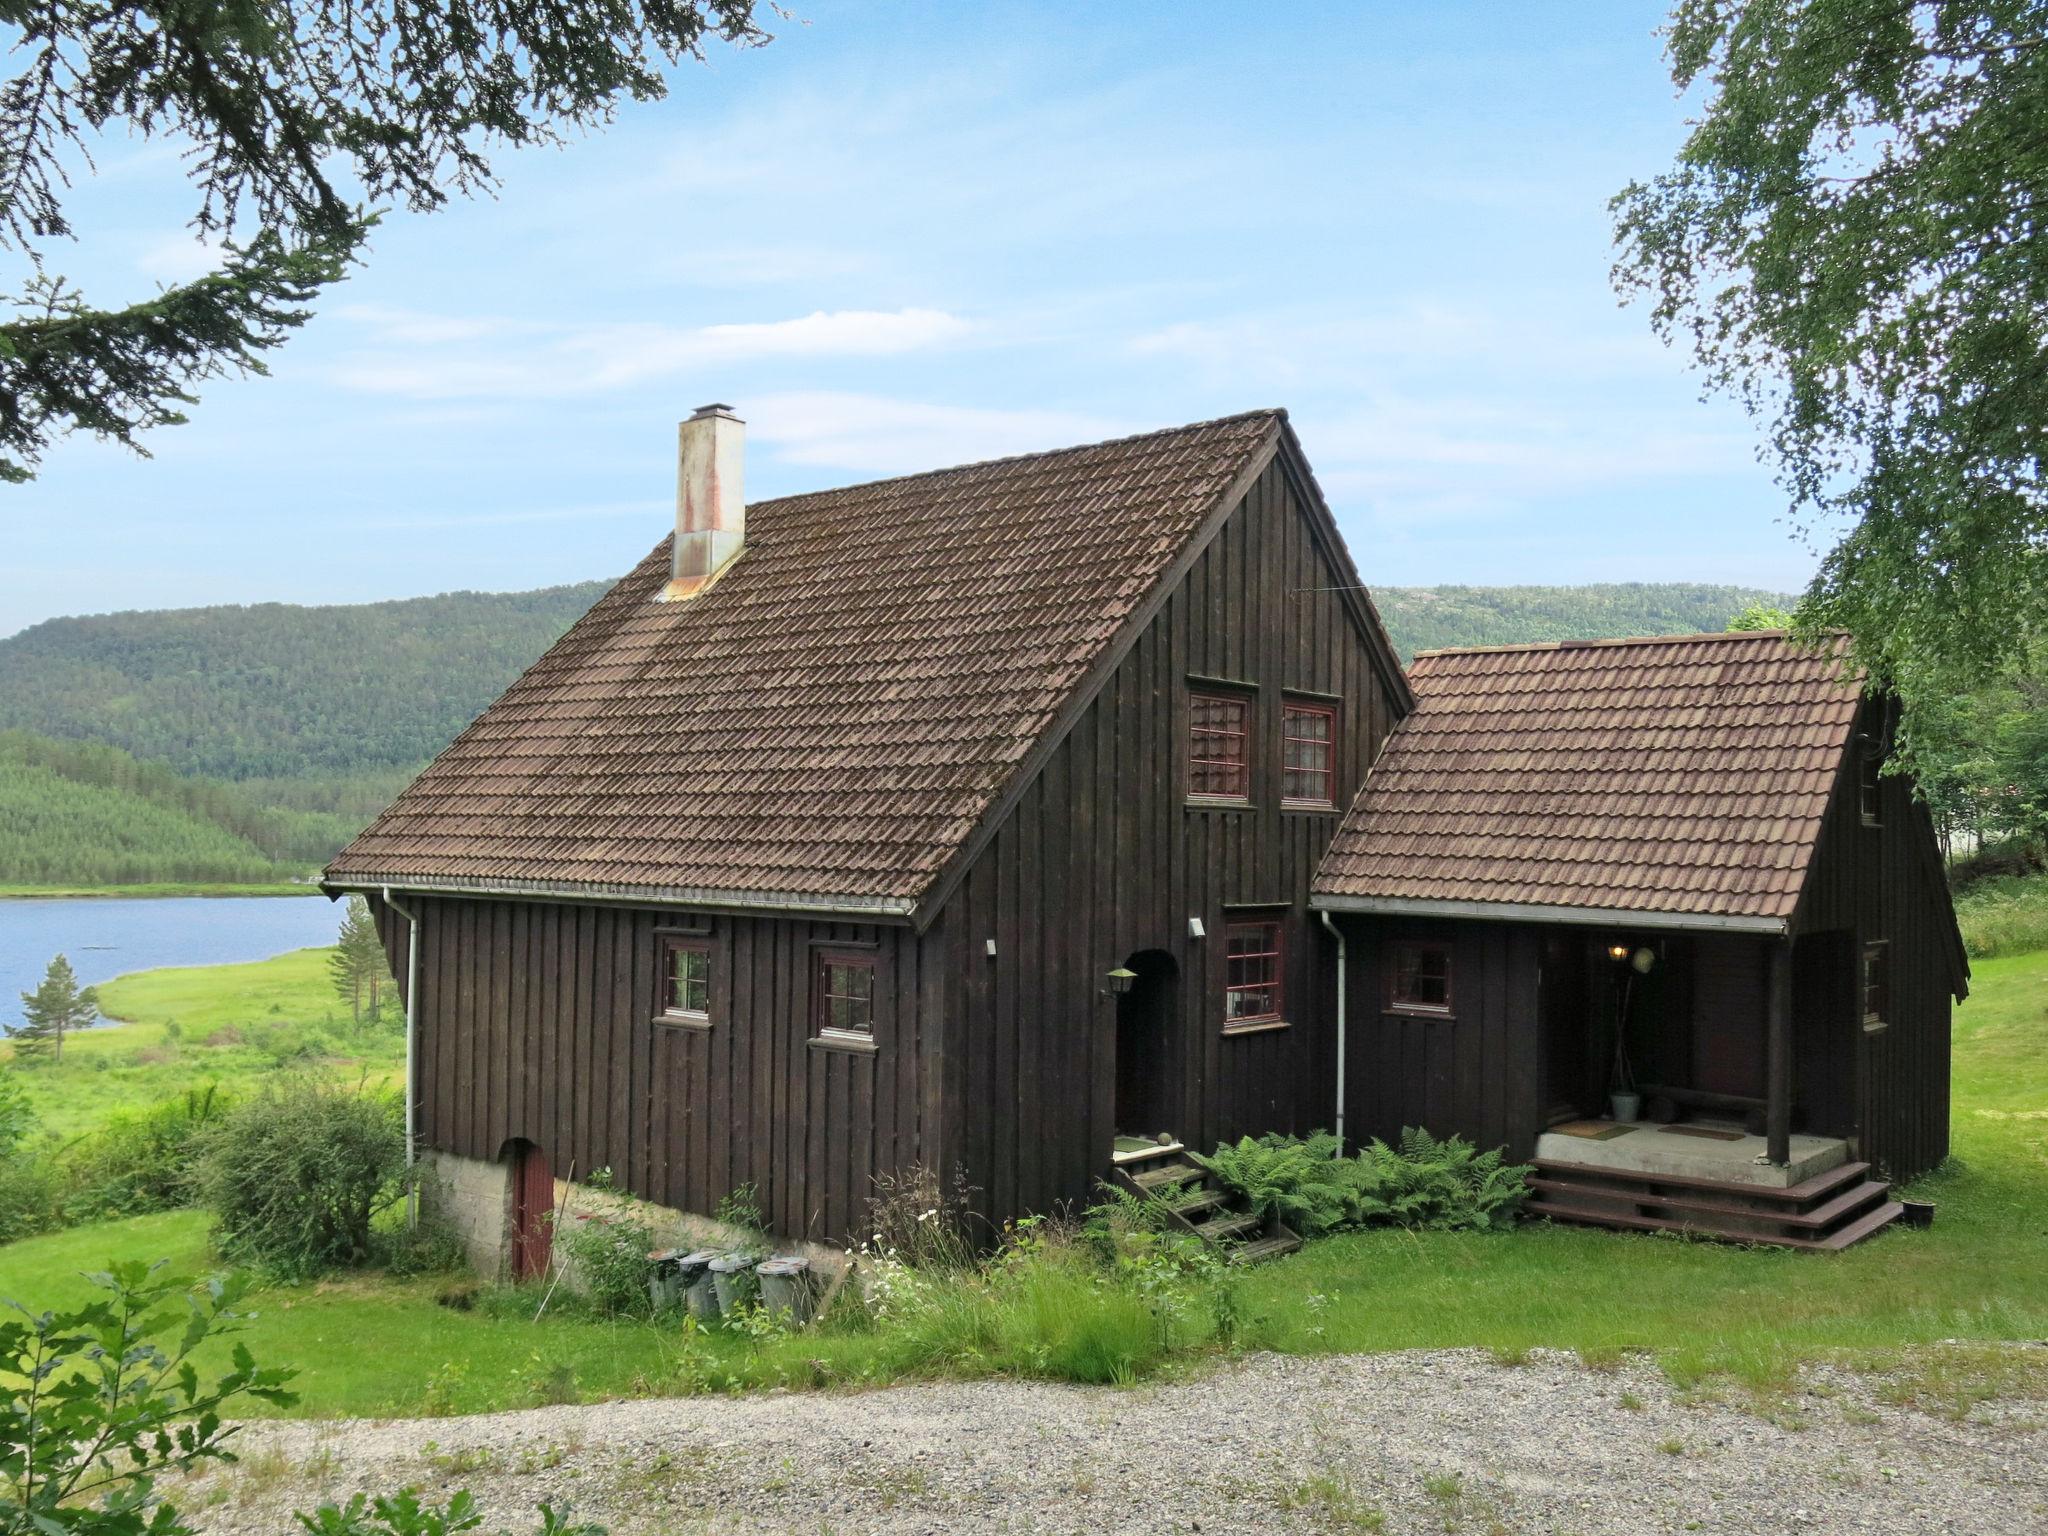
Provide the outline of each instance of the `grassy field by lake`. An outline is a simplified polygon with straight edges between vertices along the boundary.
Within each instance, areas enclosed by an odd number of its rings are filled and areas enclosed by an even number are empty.
[[[381,1024],[356,1024],[326,974],[329,949],[303,949],[258,962],[156,970],[117,978],[98,987],[102,1011],[118,1023],[68,1035],[61,1062],[41,1062],[19,1074],[44,1129],[67,1137],[87,1130],[118,1112],[143,1108],[192,1089],[215,1083],[228,1095],[287,1065],[321,1066],[346,1074],[367,1073],[373,1082],[395,1086],[402,1076],[403,1034],[395,1004],[388,1001]],[[0,1059],[11,1058],[12,1045],[0,1044]]]
[[[1489,1348],[1508,1361],[1537,1346],[1579,1350],[1595,1368],[1624,1350],[1649,1350],[1680,1381],[1728,1380],[1768,1391],[1802,1361],[1824,1357],[1888,1367],[1906,1358],[1905,1388],[1953,1410],[1986,1393],[2048,1397],[2048,1352],[1923,1352],[1938,1340],[1983,1344],[2048,1337],[2048,952],[1978,962],[1973,997],[1956,1015],[1954,1159],[1913,1191],[1940,1206],[1931,1230],[1895,1230],[1839,1255],[1814,1255],[1541,1225],[1498,1236],[1381,1230],[1332,1238],[1241,1277],[1236,1294],[1239,1345],[1304,1353],[1462,1346]],[[438,1304],[448,1282],[364,1277],[263,1291],[247,1341],[262,1361],[299,1365],[304,1415],[481,1411],[560,1399],[978,1374],[1059,1374],[1059,1361],[1154,1326],[1132,1293],[1081,1283],[997,1310],[967,1302],[937,1330],[829,1329],[759,1341],[721,1332],[686,1340],[676,1329],[567,1316],[531,1322],[530,1300],[466,1309]],[[0,1294],[43,1305],[84,1294],[79,1274],[113,1257],[165,1257],[186,1273],[209,1267],[205,1216],[184,1211],[78,1229],[0,1247]],[[157,1021],[290,1018],[292,1009],[325,1010],[313,986],[318,950],[251,967],[230,967],[238,1001],[212,995],[201,971],[135,978],[142,996],[122,1004]],[[1185,1364],[1213,1354],[1213,1344],[1176,1357]]]
[[[322,894],[317,886],[302,882],[226,883],[152,882],[148,883],[104,886],[0,884],[0,899],[77,899],[86,898],[129,899],[143,897],[313,896]]]

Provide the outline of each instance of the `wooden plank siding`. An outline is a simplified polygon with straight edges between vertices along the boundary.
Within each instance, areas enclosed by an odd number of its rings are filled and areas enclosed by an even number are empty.
[[[1826,1047],[1808,1047],[1799,1065],[1810,1076],[1799,1096],[1827,1133],[1852,1138],[1861,1155],[1897,1180],[1932,1169],[1948,1154],[1951,1005],[1967,988],[1967,973],[1933,827],[1907,776],[1893,774],[1880,780],[1880,826],[1862,824],[1856,749],[1852,748],[1835,787],[1794,924],[1796,953],[1835,945],[1851,1002],[1801,1025],[1826,1038]],[[1887,943],[1891,1016],[1882,1031],[1865,1031],[1861,1026],[1860,976],[1863,945],[1880,941]],[[1864,706],[1857,734],[1875,739],[1883,733],[1886,702],[1871,698]],[[1809,972],[1825,962],[1808,959]]]
[[[1404,1127],[1419,1126],[1438,1136],[1462,1135],[1483,1149],[1504,1145],[1517,1157],[1530,1153],[1543,1122],[1538,1001],[1543,931],[1523,924],[1352,917],[1343,917],[1348,949],[1347,1140],[1358,1144],[1375,1137],[1395,1143]],[[1388,950],[1401,941],[1433,941],[1449,945],[1452,973],[1452,1009],[1440,1015],[1396,1012],[1388,1007]]]
[[[957,943],[948,1086],[959,1136],[950,1146],[992,1220],[1085,1200],[1108,1165],[1114,1120],[1116,1011],[1105,973],[1141,951],[1164,951],[1179,968],[1168,1083],[1169,1130],[1193,1146],[1264,1131],[1305,1132],[1332,1120],[1334,1052],[1327,936],[1305,905],[1310,875],[1395,718],[1395,705],[1368,645],[1335,589],[1348,580],[1324,551],[1279,461],[1254,483],[1008,814],[944,908]],[[1189,804],[1187,691],[1191,677],[1245,684],[1253,699],[1251,804],[1243,808]],[[1226,921],[1232,907],[1270,907],[1284,922],[1287,1027],[1228,1036],[1222,1030]],[[1290,810],[1279,803],[1282,700],[1295,691],[1339,700],[1337,810]],[[1207,938],[1191,937],[1190,918],[1202,921]]]
[[[752,1183],[774,1231],[831,1242],[859,1237],[873,1175],[934,1156],[931,1102],[917,1089],[938,1011],[922,993],[928,951],[949,946],[943,923],[920,935],[899,927],[528,901],[461,900],[415,895],[406,902],[422,921],[418,1012],[419,1132],[424,1145],[474,1159],[497,1160],[515,1137],[540,1145],[558,1174],[584,1179],[607,1167],[620,1187],[666,1206],[709,1213],[732,1191]],[[874,1052],[816,1046],[810,1001],[813,950],[825,943],[871,946],[877,962]],[[712,1027],[700,1030],[656,1024],[662,929],[706,925],[712,949]],[[394,974],[405,979],[406,924],[375,902]]]

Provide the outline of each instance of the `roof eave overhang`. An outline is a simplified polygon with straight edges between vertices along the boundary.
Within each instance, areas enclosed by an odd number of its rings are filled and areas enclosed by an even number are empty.
[[[352,874],[322,878],[320,888],[330,896],[346,893],[378,894],[384,892],[501,900],[534,900],[586,904],[687,908],[691,910],[779,916],[804,916],[895,923],[909,922],[915,903],[909,899],[886,897],[841,897],[688,887],[648,887],[617,884],[511,880],[477,880],[396,875]]]
[[[1631,910],[1553,904],[1505,903],[1316,893],[1310,897],[1311,908],[1333,912],[1478,920],[1716,932],[1738,932],[1781,937],[1789,931],[1786,919],[1754,915]]]

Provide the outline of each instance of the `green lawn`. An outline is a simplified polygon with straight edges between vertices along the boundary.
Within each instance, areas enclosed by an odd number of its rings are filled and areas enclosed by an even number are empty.
[[[1907,1347],[1948,1339],[1991,1341],[2048,1337],[2048,952],[1978,962],[1974,996],[1957,1016],[1954,1163],[1915,1190],[1941,1207],[1929,1231],[1894,1230],[1842,1255],[1801,1254],[1546,1226],[1495,1236],[1377,1232],[1330,1238],[1241,1279],[1245,1341],[1299,1353],[1479,1345],[1510,1359],[1536,1345],[1579,1350],[1595,1365],[1623,1350],[1650,1349],[1681,1382],[1721,1375],[1768,1387],[1801,1359],[1840,1354],[1853,1362],[1888,1360]],[[753,1344],[737,1334],[684,1340],[676,1330],[564,1317],[533,1324],[519,1302],[461,1310],[437,1302],[449,1282],[360,1279],[262,1292],[247,1340],[260,1362],[298,1365],[303,1414],[320,1415],[476,1411],[558,1399],[1010,1369],[1056,1375],[1102,1340],[1150,1329],[1134,1296],[1066,1277],[1003,1314],[967,1297],[943,1326],[913,1337],[884,1325],[866,1333],[829,1330]],[[208,1266],[204,1217],[177,1212],[66,1232],[0,1248],[0,1294],[44,1304],[84,1294],[78,1275],[115,1255],[165,1257],[192,1273]],[[2048,1368],[2013,1376],[2009,1361],[1984,1368],[2007,1390],[2048,1396]],[[234,1006],[172,993],[158,1003],[194,1017],[229,1017]],[[1944,1401],[1966,1404],[1975,1389],[1942,1366]],[[136,979],[164,989],[191,972]]]
[[[331,949],[301,949],[260,962],[139,972],[100,985],[101,1011],[122,1023],[68,1035],[61,1062],[41,1062],[19,1074],[44,1128],[65,1138],[91,1128],[115,1112],[143,1108],[203,1084],[218,1083],[229,1094],[284,1065],[324,1063],[344,1072],[368,1071],[375,1082],[396,1084],[403,1068],[403,1031],[395,1006],[386,1005],[382,1024],[357,1026],[329,981],[326,968]],[[0,1060],[11,1056],[12,1047],[0,1045]]]

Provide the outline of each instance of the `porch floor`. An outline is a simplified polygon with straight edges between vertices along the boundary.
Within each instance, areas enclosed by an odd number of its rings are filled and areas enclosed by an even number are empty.
[[[1705,1120],[1670,1126],[1595,1120],[1576,1124],[1603,1129],[1599,1136],[1550,1131],[1539,1136],[1534,1155],[1539,1161],[1771,1188],[1789,1188],[1849,1161],[1849,1147],[1845,1140],[1801,1134],[1791,1136],[1788,1165],[1776,1167],[1767,1161],[1767,1138],[1743,1132],[1739,1125]]]

